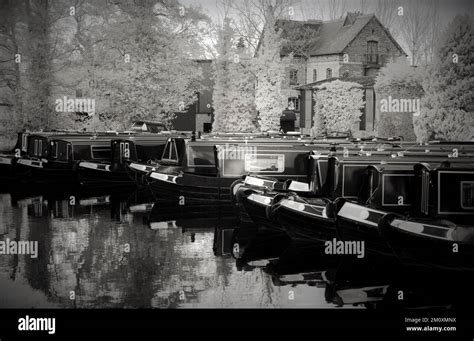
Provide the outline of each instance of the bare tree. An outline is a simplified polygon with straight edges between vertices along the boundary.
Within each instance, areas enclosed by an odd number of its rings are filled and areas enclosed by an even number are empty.
[[[270,17],[274,19],[283,18],[291,18],[292,14],[296,11],[297,0],[246,0],[236,1],[220,0],[225,3],[227,2],[231,9],[234,16],[233,22],[238,35],[243,38],[247,46],[251,52],[255,51],[264,28]]]
[[[409,50],[412,65],[417,65],[425,43],[430,27],[430,21],[426,19],[426,15],[429,8],[432,4],[432,0],[426,0],[408,1],[406,0],[402,2],[403,13],[400,17],[400,33],[405,43]]]
[[[369,13],[370,9],[370,0],[359,0],[359,4],[358,9],[361,13],[365,14]]]
[[[334,20],[340,18],[346,11],[346,1],[342,0],[327,0],[326,5],[328,9],[328,15],[330,20]]]
[[[303,20],[323,20],[325,17],[325,6],[323,6],[323,4],[321,0],[302,0],[299,4],[299,12],[302,19]]]
[[[375,5],[375,15],[380,21],[390,32],[395,39],[399,33],[398,18],[398,5],[396,1],[390,0],[376,0]]]
[[[422,53],[423,61],[427,64],[432,62],[436,48],[436,46],[438,43],[442,29],[443,29],[439,14],[439,0],[433,0],[430,7],[427,10],[426,19],[429,23],[428,31],[426,35]]]

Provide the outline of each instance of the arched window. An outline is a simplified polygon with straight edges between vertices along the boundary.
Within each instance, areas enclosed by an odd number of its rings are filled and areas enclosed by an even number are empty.
[[[326,79],[332,78],[332,70],[331,68],[327,68],[326,71]]]

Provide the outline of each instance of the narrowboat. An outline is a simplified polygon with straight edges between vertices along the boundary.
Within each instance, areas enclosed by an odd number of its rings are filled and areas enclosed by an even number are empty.
[[[291,191],[298,191],[307,190],[308,186],[306,182],[301,182],[294,180],[287,180],[283,182],[267,177],[245,176],[244,179],[236,181],[232,184],[230,189],[232,194],[233,203],[236,207],[241,221],[249,222],[253,222],[256,229],[260,226],[270,228],[281,229],[280,225],[271,221],[271,207],[283,197],[281,194]]]
[[[358,200],[340,200],[340,208],[337,213],[336,226],[343,240],[365,240],[379,252],[390,253],[400,257],[400,251],[408,252],[408,245],[412,245],[419,255],[413,255],[413,259],[423,259],[427,262],[431,260],[433,266],[456,265],[460,268],[473,266],[472,261],[462,262],[469,257],[463,258],[451,250],[454,244],[462,248],[467,255],[472,255],[472,220],[474,212],[465,205],[471,198],[471,193],[465,191],[465,184],[472,176],[472,159],[465,158],[447,161],[434,161],[430,164],[418,164],[412,167],[398,165],[372,166],[368,168],[368,180],[362,190]],[[433,249],[441,254],[445,253],[445,257],[438,258],[431,255]],[[420,198],[429,198],[430,194],[435,200],[423,202]]]
[[[148,184],[157,196],[163,195],[181,200],[207,202],[230,202],[231,198],[230,187],[234,182],[246,174],[266,175],[280,179],[307,179],[306,163],[309,147],[302,143],[292,142],[277,142],[273,139],[259,140],[238,140],[234,139],[218,142],[212,139],[195,141],[181,138],[171,138],[167,144],[159,167],[145,178]]]
[[[18,159],[22,156],[27,152],[28,136],[31,133],[24,131],[26,132],[19,132],[17,135],[17,140],[15,145],[12,150],[0,152],[0,182],[10,183],[12,181],[16,180],[18,175],[19,178],[22,175],[15,172],[15,165]]]
[[[78,167],[78,171],[81,184],[88,185],[113,185],[132,185],[139,182],[138,174],[133,167],[126,167],[127,162],[148,164],[151,162],[160,160],[162,156],[166,143],[170,136],[167,132],[153,134],[145,133],[136,134],[120,139],[113,139],[110,146],[111,150],[111,155],[108,160],[100,161],[84,161],[79,163]]]
[[[427,163],[419,164],[414,167],[413,187],[417,189],[413,194],[414,199],[409,212],[404,214],[386,214],[379,222],[378,227],[394,252],[407,263],[420,263],[439,268],[474,270],[474,204],[474,169],[472,161],[468,159],[457,162]]]
[[[76,170],[80,161],[104,161],[110,158],[111,153],[110,146],[111,139],[119,137],[122,135],[116,132],[108,133],[86,133],[64,134],[35,134],[28,136],[28,146],[26,155],[20,158],[16,165],[16,169],[20,172],[27,171],[28,175],[23,180],[27,182],[42,183],[63,183],[79,185],[79,180]],[[128,137],[128,133],[123,135]]]

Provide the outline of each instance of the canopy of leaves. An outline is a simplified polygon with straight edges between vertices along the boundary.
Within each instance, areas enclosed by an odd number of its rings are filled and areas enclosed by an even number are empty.
[[[317,87],[314,92],[314,125],[313,130],[316,135],[323,135],[335,133],[345,133],[349,131],[353,131],[360,120],[361,110],[364,106],[363,93],[364,90],[360,84],[352,82],[346,82],[339,80],[334,80]]]
[[[474,71],[473,39],[474,33],[472,17],[467,15],[458,16],[450,23],[439,44],[435,58],[435,63],[429,66],[427,74],[422,83],[425,95],[422,100],[420,116],[415,119],[415,130],[418,140],[425,141],[429,139],[464,140],[470,140],[474,135]]]

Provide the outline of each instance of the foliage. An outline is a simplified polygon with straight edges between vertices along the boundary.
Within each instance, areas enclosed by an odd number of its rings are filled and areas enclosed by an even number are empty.
[[[355,126],[360,120],[361,110],[364,106],[363,95],[363,90],[361,85],[353,82],[346,82],[338,80],[334,80],[317,87],[314,92],[314,121],[313,132],[317,135],[321,135],[335,133],[342,133],[354,130]]]
[[[473,72],[474,56],[472,52],[474,44],[472,38],[474,34],[472,17],[465,15],[456,17],[449,25],[441,40],[435,56],[435,62],[428,69],[427,75],[422,82],[425,95],[421,102],[421,111],[420,116],[415,118],[414,122],[417,139],[421,141],[425,141],[433,138],[451,140],[470,140],[474,135],[474,100],[473,93],[474,81]]]
[[[404,57],[384,66],[377,75],[375,85],[375,90],[380,113],[375,128],[377,136],[403,136],[405,140],[416,140],[413,125],[413,113],[403,112],[382,112],[380,109],[382,100],[387,101],[389,97],[399,100],[403,99],[406,100],[420,100],[424,92],[421,84],[425,70],[423,67],[414,67],[410,66]]]
[[[283,111],[287,106],[287,100],[281,92],[282,84],[285,80],[285,71],[292,58],[292,54],[288,57],[280,58],[280,51],[282,42],[281,37],[281,32],[274,29],[275,25],[273,20],[269,19],[267,28],[264,33],[257,55],[254,60],[254,68],[257,80],[255,98],[256,107],[259,113],[258,120],[261,131],[272,131],[280,129],[280,118]]]

